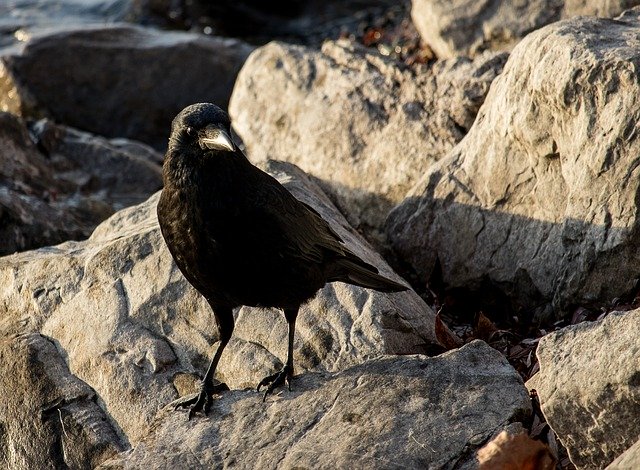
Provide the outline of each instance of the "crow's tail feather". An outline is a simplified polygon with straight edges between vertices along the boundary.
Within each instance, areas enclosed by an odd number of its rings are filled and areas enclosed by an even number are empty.
[[[385,277],[379,274],[377,268],[359,259],[357,263],[349,259],[342,259],[339,264],[341,269],[339,274],[329,279],[331,281],[339,281],[377,290],[381,292],[400,292],[410,289],[408,287]]]

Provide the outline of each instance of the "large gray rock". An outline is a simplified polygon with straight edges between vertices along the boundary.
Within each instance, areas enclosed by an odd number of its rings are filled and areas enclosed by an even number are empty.
[[[510,423],[525,420],[531,411],[528,395],[517,373],[499,353],[479,340],[458,350],[430,359],[422,356],[378,358],[336,374],[309,374],[295,381],[296,391],[262,404],[256,394],[246,390],[228,393],[214,404],[209,418],[187,423],[184,415],[165,410],[159,414],[149,433],[132,452],[107,462],[101,468],[259,468],[263,469],[294,468],[475,468],[475,450]]]
[[[602,17],[614,17],[619,15],[624,11],[640,4],[640,0],[608,0],[604,2],[601,0],[564,0],[564,5],[562,17],[567,18],[578,15],[590,15]]]
[[[160,162],[161,155],[145,145],[122,139],[109,140],[45,121],[38,122],[31,129],[31,135],[22,121],[9,113],[0,113],[0,254],[6,254],[69,240],[87,237],[96,226],[115,211],[146,199],[162,186]]]
[[[432,68],[408,69],[371,51],[345,41],[324,43],[321,51],[279,43],[271,43],[255,51],[242,68],[231,98],[230,109],[234,127],[245,143],[250,160],[257,161],[270,157],[294,163],[325,182],[324,186],[353,226],[375,236],[391,207],[402,199],[420,175],[459,141],[471,126],[491,82],[502,69],[506,55],[487,55],[472,61],[465,59],[438,62]]]
[[[33,123],[29,128],[31,137],[39,151],[43,153],[56,180],[66,185],[75,192],[84,195],[92,194],[108,204],[113,212],[144,201],[162,186],[162,168],[163,155],[147,145],[139,142],[122,138],[108,139],[65,126],[44,119]]]
[[[86,242],[70,242],[57,246],[0,258],[0,335],[38,331],[54,340],[67,359],[70,371],[93,388],[106,409],[130,442],[135,443],[145,434],[157,410],[178,396],[194,390],[197,385],[196,374],[204,375],[217,334],[214,317],[208,305],[177,270],[160,234],[155,213],[158,194],[142,204],[122,210],[99,226]],[[414,291],[387,294],[334,282],[322,289],[317,296],[302,308],[297,322],[295,350],[296,374],[311,370],[337,371],[382,354],[424,353],[435,342],[434,314]],[[257,385],[262,377],[274,372],[286,355],[286,323],[282,314],[275,310],[242,308],[237,314],[237,325],[233,341],[227,348],[218,367],[219,376],[233,388]],[[391,278],[401,280],[347,224],[319,189],[298,169],[288,164],[272,163],[266,168],[278,178],[298,197],[318,210],[332,225],[352,250]]]
[[[591,469],[603,468],[637,441],[640,437],[640,423],[637,418],[640,414],[640,346],[637,339],[640,328],[640,310],[612,313],[599,322],[584,323],[559,330],[542,338],[537,349],[540,371],[534,380],[545,418],[567,449],[572,461],[578,468]]]
[[[617,16],[626,9],[639,4],[639,0],[613,0],[604,2],[600,0],[541,0],[516,2],[512,0],[413,0],[411,14],[413,21],[421,36],[440,58],[447,58],[463,55],[473,55],[486,50],[510,50],[525,36],[531,32],[553,22],[578,15],[595,15],[605,17]]]
[[[637,175],[640,151],[637,123],[640,118],[640,72],[630,64],[640,60],[636,37],[640,32],[639,10],[634,10],[616,20],[580,18],[558,22],[529,35],[513,51],[502,74],[495,80],[470,132],[446,158],[436,163],[387,219],[388,234],[398,252],[426,279],[439,259],[444,283],[449,287],[477,288],[486,280],[506,293],[525,314],[529,312],[564,314],[574,304],[605,303],[631,290],[640,276],[639,200],[640,180]]]
[[[96,402],[96,396],[91,388],[69,372],[64,360],[52,342],[39,334],[34,333],[13,337],[0,338],[0,362],[2,369],[0,376],[0,392],[3,404],[0,408],[0,467],[8,469],[51,469],[58,468],[91,469],[106,459],[126,449],[126,445],[103,410]]]
[[[540,0],[521,2],[516,2],[509,0],[485,0],[480,2],[472,0],[413,0],[411,14],[414,24],[424,40],[440,58],[448,58],[460,55],[473,55],[486,49],[501,50],[509,50],[523,37],[530,32],[559,19],[563,0]]]
[[[0,109],[24,116],[47,116],[68,125],[109,137],[134,138],[160,149],[166,145],[171,120],[184,106],[201,101],[212,101],[225,109],[238,71],[253,48],[243,42],[188,33],[160,31],[128,25],[78,26],[52,30],[38,30],[34,33],[24,33],[23,41],[14,46],[0,50]]]

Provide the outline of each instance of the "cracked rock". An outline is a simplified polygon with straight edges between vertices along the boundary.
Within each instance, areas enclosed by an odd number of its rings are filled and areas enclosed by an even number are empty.
[[[183,413],[175,413],[166,409],[159,414],[148,433],[134,450],[106,462],[100,469],[131,468],[220,468],[224,467],[273,469],[280,468],[349,468],[354,466],[372,468],[476,468],[475,451],[511,423],[526,420],[531,411],[528,394],[518,374],[499,353],[479,340],[433,359],[420,356],[377,358],[335,374],[311,373],[295,379],[293,391],[261,403],[259,396],[250,391],[235,391],[224,395],[214,403],[209,417],[187,422]]]
[[[580,469],[596,469],[603,468],[635,443],[640,437],[640,424],[636,418],[640,413],[640,346],[637,341],[640,328],[640,309],[634,311],[611,313],[601,321],[578,324],[549,334],[541,339],[537,349],[540,371],[527,385],[537,390],[545,418],[567,449],[573,463]]]
[[[633,289],[640,275],[640,202],[637,196],[640,190],[640,141],[636,126],[640,118],[640,75],[634,64],[640,60],[637,36],[640,32],[640,10],[634,9],[615,20],[581,17],[556,23],[528,35],[513,51],[501,75],[494,82],[470,132],[447,156],[431,167],[405,200],[392,211],[387,222],[388,235],[396,251],[426,280],[439,262],[446,287],[476,289],[487,282],[507,295],[524,316],[564,315],[575,305],[603,305]]]

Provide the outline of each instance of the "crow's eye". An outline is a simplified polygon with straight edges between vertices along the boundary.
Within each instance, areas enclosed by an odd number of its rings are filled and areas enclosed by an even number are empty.
[[[193,128],[192,127],[188,127],[186,128],[186,132],[189,136],[193,136],[195,133]]]

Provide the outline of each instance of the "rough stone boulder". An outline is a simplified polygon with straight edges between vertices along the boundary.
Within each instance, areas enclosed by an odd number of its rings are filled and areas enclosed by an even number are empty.
[[[639,63],[640,10],[633,10],[615,20],[581,17],[552,24],[528,36],[514,49],[501,75],[494,81],[472,129],[447,157],[433,165],[403,202],[392,211],[387,222],[388,235],[397,251],[425,280],[439,261],[445,286],[476,289],[486,281],[506,293],[523,313],[563,314],[573,305],[603,304],[631,290],[640,276],[640,199],[640,141],[637,124],[640,119],[640,71],[634,64]]]
[[[208,419],[188,422],[183,414],[165,410],[159,413],[149,432],[133,451],[105,463],[101,468],[219,468],[226,467],[270,469],[285,468],[475,468],[475,451],[494,435],[512,423],[525,420],[530,413],[528,394],[516,372],[499,353],[480,341],[432,359],[422,356],[378,358],[335,374],[308,374],[296,380],[295,390],[263,404],[253,391],[234,391],[216,401]]]
[[[240,72],[231,98],[230,109],[234,127],[243,140],[253,161],[272,158],[291,162],[324,181],[323,185],[353,226],[369,234],[380,228],[390,208],[400,200],[432,163],[440,158],[460,140],[471,126],[491,82],[502,69],[506,55],[485,55],[473,61],[464,58],[439,62],[429,68],[409,69],[394,61],[345,41],[333,42],[325,43],[320,51],[281,43],[271,43],[254,51]]]
[[[204,300],[186,281],[176,268],[160,234],[155,213],[158,194],[142,204],[122,210],[100,225],[86,242],[74,242],[0,258],[0,336],[38,332],[52,339],[65,359],[71,372],[94,389],[100,401],[130,442],[139,441],[159,407],[197,387],[197,374],[204,375],[217,334],[213,314]],[[340,283],[328,284],[302,309],[297,322],[295,350],[296,373],[313,370],[337,371],[382,354],[426,353],[435,342],[433,311],[412,291],[386,294]],[[242,308],[237,314],[237,325],[233,340],[226,349],[218,368],[220,378],[233,388],[255,385],[274,370],[286,356],[286,323],[282,314],[276,310]],[[351,249],[391,278],[400,279],[347,223],[318,188],[298,169],[286,163],[270,163],[266,169],[283,181],[295,195],[318,210],[333,226]]]
[[[563,0],[564,6],[562,12],[562,17],[567,18],[579,15],[589,15],[601,17],[614,17],[619,15],[628,9],[640,4],[640,0],[607,0],[605,3],[600,0]]]
[[[211,101],[226,109],[236,75],[253,47],[237,40],[217,38],[191,33],[160,31],[123,24],[106,26],[78,26],[52,30],[39,30],[23,33],[23,42],[0,50],[0,110],[31,117],[47,116],[68,125],[109,137],[124,137],[136,139],[158,148],[166,147],[171,120],[183,107],[196,102]]]
[[[552,333],[542,338],[537,350],[541,370],[527,385],[537,390],[545,418],[567,449],[571,459],[578,468],[592,469],[603,468],[640,439],[640,423],[637,418],[640,413],[640,346],[637,341],[640,330],[640,310],[613,313],[598,322],[575,325]]]
[[[510,50],[525,36],[533,31],[558,20],[579,15],[595,15],[605,17],[617,16],[626,9],[639,4],[639,0],[613,0],[604,2],[600,0],[541,0],[518,2],[510,0],[485,0],[480,2],[472,0],[413,0],[411,14],[414,24],[424,40],[440,58],[448,58],[461,55],[473,55],[486,50]]]
[[[36,122],[29,131],[22,120],[8,113],[0,113],[0,254],[6,254],[69,240],[87,237],[98,224],[117,210],[145,200],[162,186],[160,162],[162,156],[146,145],[123,139],[109,140],[45,121]]]
[[[70,373],[64,359],[51,341],[36,333],[0,338],[0,362],[2,370],[0,377],[0,392],[3,404],[0,408],[0,467],[17,470],[55,468],[92,469],[106,459],[126,449],[126,445],[104,411],[97,403],[97,396],[89,386]]]

